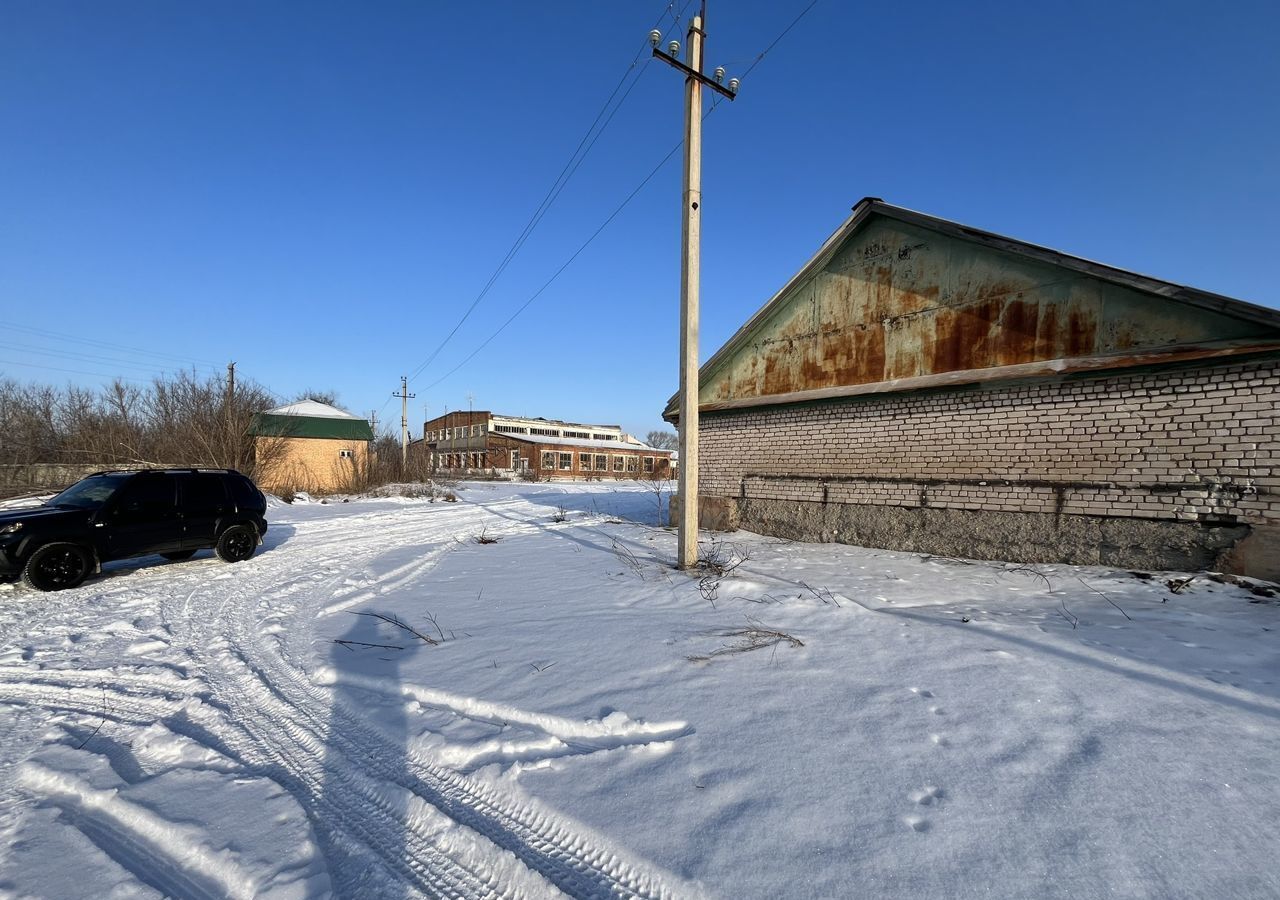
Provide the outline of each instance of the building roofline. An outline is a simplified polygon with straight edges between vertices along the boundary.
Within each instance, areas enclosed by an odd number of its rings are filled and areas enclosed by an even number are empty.
[[[1094,261],[1035,244],[887,203],[880,198],[865,197],[853,207],[850,215],[823,243],[815,254],[699,368],[699,383],[742,344],[756,326],[786,300],[794,287],[810,278],[826,264],[848,237],[872,215],[878,215],[939,232],[955,238],[1064,268],[1119,285],[1224,315],[1273,328],[1280,328],[1280,311],[1249,302],[1155,278]],[[662,416],[669,421],[678,404],[678,392],[670,398]]]

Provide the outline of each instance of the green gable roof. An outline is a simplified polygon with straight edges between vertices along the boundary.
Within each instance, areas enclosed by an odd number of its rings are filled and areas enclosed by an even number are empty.
[[[303,415],[281,415],[269,413],[255,414],[249,430],[250,435],[263,436],[329,439],[360,441],[372,441],[374,437],[371,426],[366,420],[357,418],[332,418]]]

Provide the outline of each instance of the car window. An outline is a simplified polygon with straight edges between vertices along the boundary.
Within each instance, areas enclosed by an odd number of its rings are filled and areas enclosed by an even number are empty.
[[[88,509],[100,508],[133,474],[122,473],[91,476],[83,479],[49,500],[46,505],[56,507]]]
[[[182,507],[186,513],[196,515],[214,513],[224,508],[228,502],[222,476],[212,474],[194,474],[181,477],[180,482],[182,494]]]
[[[255,488],[246,476],[233,476],[228,479],[236,503],[241,510],[257,507],[260,503]]]
[[[112,505],[117,518],[123,521],[152,521],[172,517],[176,510],[176,488],[174,476],[166,474],[137,476],[116,495]]]

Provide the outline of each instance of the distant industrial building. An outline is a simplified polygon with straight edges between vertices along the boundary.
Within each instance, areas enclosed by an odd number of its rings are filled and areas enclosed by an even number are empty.
[[[555,420],[498,415],[488,411],[459,411],[444,414],[425,423],[423,433],[433,469],[464,471],[499,471],[525,473],[537,478],[598,479],[629,479],[658,477],[672,472],[672,452],[651,447],[633,438],[616,425],[596,425]]]
[[[832,541],[958,557],[1172,569],[1222,569],[1273,579],[1280,573],[1280,312],[1137,274],[866,198],[802,269],[708,360],[699,373],[700,505],[708,523],[804,540]],[[663,416],[676,423],[679,410],[673,397]]]

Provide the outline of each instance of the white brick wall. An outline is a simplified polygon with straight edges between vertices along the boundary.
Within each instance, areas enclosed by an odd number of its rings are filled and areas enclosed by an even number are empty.
[[[959,390],[869,396],[799,405],[702,414],[701,494],[736,497],[1062,513],[1191,520],[1230,517],[1249,524],[1280,523],[1280,360],[1158,372],[1128,373]]]

